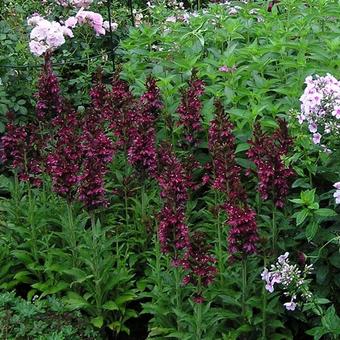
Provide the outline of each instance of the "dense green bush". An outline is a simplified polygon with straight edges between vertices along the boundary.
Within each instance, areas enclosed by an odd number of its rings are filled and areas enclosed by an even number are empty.
[[[29,302],[19,297],[16,297],[14,292],[7,292],[0,295],[0,335],[2,339],[56,339],[60,340],[67,339],[101,339],[99,334],[89,323],[86,317],[78,311],[68,312],[64,304],[59,300],[54,297],[50,297],[44,300],[36,300],[33,302]]]

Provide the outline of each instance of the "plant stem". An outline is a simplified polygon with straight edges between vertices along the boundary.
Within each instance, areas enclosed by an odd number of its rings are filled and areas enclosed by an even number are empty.
[[[33,217],[35,212],[34,211],[32,196],[32,190],[30,185],[28,182],[28,198],[29,202],[28,215],[28,219],[29,225],[31,232],[32,242],[33,250],[32,248],[33,254],[33,255],[37,263],[40,261],[38,261],[37,250],[37,240],[35,226],[34,219]]]
[[[276,221],[276,209],[274,204],[273,203],[272,218],[272,251],[274,255],[276,255],[277,241],[278,233]]]
[[[14,192],[15,210],[15,224],[18,225],[19,225],[20,221],[19,204],[20,199],[19,196],[19,182],[17,173],[15,173],[14,180]]]
[[[244,257],[242,260],[242,315],[245,321],[246,321],[246,303],[247,277],[247,261]]]
[[[161,270],[161,255],[160,244],[159,242],[157,233],[156,232],[155,249],[156,263],[155,265],[156,269],[157,283],[158,289],[160,292],[162,291],[161,286],[162,288]]]
[[[217,223],[218,241],[217,250],[218,264],[219,276],[222,284],[223,286],[223,279],[224,267],[223,258],[222,239],[222,227],[220,221],[220,211],[218,211],[217,214]],[[214,204],[216,208],[217,207],[219,203],[219,197],[217,192],[215,190],[215,200]]]
[[[76,260],[75,255],[77,246],[76,243],[76,239],[74,223],[73,214],[72,204],[71,202],[67,202],[67,206],[68,226],[68,232],[66,236],[71,248],[72,258],[72,263],[74,268],[76,264]]]
[[[147,231],[145,227],[144,219],[145,209],[145,184],[143,183],[141,187],[141,219],[140,223],[142,231],[141,235],[143,235],[142,237],[145,239],[147,239]]]
[[[202,326],[201,328],[202,322],[202,305],[201,303],[197,303],[195,307],[196,311],[196,338],[194,339],[199,340],[203,339],[202,338]]]
[[[175,283],[176,287],[175,286],[176,294],[176,308],[179,312],[181,310],[180,297],[180,281],[179,270],[178,268],[174,268],[175,279]],[[177,319],[177,330],[180,331],[181,327],[180,323],[180,319]]]
[[[265,340],[266,340],[266,318],[267,300],[267,296],[265,287],[263,285],[262,292],[262,339]],[[266,267],[266,257],[264,257],[264,267]]]

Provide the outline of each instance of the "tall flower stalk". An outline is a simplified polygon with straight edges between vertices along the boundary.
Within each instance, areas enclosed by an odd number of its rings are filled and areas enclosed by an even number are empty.
[[[226,201],[222,206],[227,214],[227,222],[230,227],[228,234],[228,248],[231,261],[241,259],[242,265],[241,269],[242,273],[242,314],[245,319],[246,298],[247,292],[247,256],[255,253],[257,248],[256,245],[259,239],[258,237],[255,211],[247,205],[247,195],[241,182],[241,168],[237,165],[235,153],[236,149],[235,138],[232,133],[233,127],[220,102],[215,102],[215,116],[210,125],[208,137],[208,142],[209,150],[212,156],[213,179],[211,187],[224,195]],[[220,257],[219,261],[223,260]]]
[[[283,209],[285,198],[288,194],[290,185],[290,181],[294,174],[293,168],[285,165],[283,158],[288,154],[292,141],[288,134],[288,130],[286,122],[280,119],[278,120],[279,128],[271,135],[264,133],[259,123],[255,123],[253,137],[250,141],[249,139],[250,148],[247,152],[248,158],[254,162],[257,168],[256,173],[259,182],[258,187],[259,192],[263,200],[272,199],[274,202],[276,207]]]
[[[190,186],[190,180],[187,175],[184,168],[172,151],[170,146],[163,144],[158,153],[159,166],[157,180],[161,189],[161,197],[164,203],[163,207],[159,215],[159,228],[158,233],[161,246],[163,252],[174,254],[176,259],[178,251],[187,248],[189,245],[189,231],[185,221],[185,211],[188,198],[187,188]]]
[[[289,166],[285,166],[284,157],[288,155],[292,140],[289,136],[286,122],[281,119],[277,120],[279,126],[272,135],[264,133],[259,123],[255,123],[253,137],[249,142],[250,148],[247,152],[248,158],[254,162],[256,166],[256,174],[258,178],[258,189],[261,199],[265,201],[269,199],[273,202],[272,211],[272,252],[276,253],[277,241],[279,235],[279,231],[277,227],[276,214],[276,208],[284,208],[285,199],[289,192],[291,178],[294,176],[294,170]]]
[[[214,176],[212,184],[213,189],[223,193],[227,201],[223,206],[228,215],[228,223],[231,227],[228,237],[228,246],[230,255],[234,258],[237,253],[241,254],[242,256],[252,254],[256,252],[256,243],[258,240],[256,222],[256,212],[246,204],[247,196],[241,182],[241,168],[236,164],[235,155],[236,146],[235,139],[232,133],[233,127],[220,102],[215,103],[216,110],[215,119],[211,122],[209,130],[209,150],[212,156],[212,161]]]
[[[156,120],[163,106],[160,97],[160,93],[154,78],[149,77],[146,84],[147,90],[141,97],[134,110],[129,111],[129,120],[131,123],[128,132],[128,147],[127,154],[130,164],[136,167],[138,171],[146,173],[152,177],[156,177],[157,167],[156,132],[155,127]]]
[[[198,142],[198,134],[202,131],[201,118],[201,114],[202,104],[200,98],[204,92],[204,82],[201,80],[196,78],[196,75],[194,74],[188,84],[188,89],[184,91],[182,95],[181,102],[176,112],[179,114],[179,122],[178,124],[184,128],[184,139],[189,145],[193,145]]]

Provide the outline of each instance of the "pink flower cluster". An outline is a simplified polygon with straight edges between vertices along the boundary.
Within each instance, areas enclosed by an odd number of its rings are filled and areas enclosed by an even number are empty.
[[[93,0],[56,0],[56,2],[60,5],[64,7],[70,6],[71,7],[82,8],[86,8],[90,6],[93,2]]]
[[[39,56],[43,55],[46,51],[52,51],[56,49],[65,43],[65,37],[73,38],[73,33],[70,28],[55,21],[49,21],[38,15],[34,15],[34,16],[28,19],[28,25],[34,26],[30,34],[30,40],[29,46],[31,51],[34,55]]]
[[[290,179],[294,176],[294,172],[291,167],[285,165],[284,160],[281,158],[287,155],[292,141],[288,134],[287,124],[282,120],[278,120],[279,128],[271,135],[267,134],[263,132],[259,123],[254,126],[253,139],[248,141],[250,145],[250,149],[247,152],[248,158],[254,162],[257,168],[257,174],[259,181],[259,187],[258,189],[263,200],[267,200],[270,195],[274,195],[273,199],[277,207],[282,208],[284,205],[284,199],[288,194],[290,186]]]
[[[234,65],[231,67],[229,67],[225,65],[224,65],[220,67],[219,66],[219,70],[220,72],[229,73],[234,73],[236,70],[236,65]]]
[[[95,32],[97,36],[100,35],[105,35],[105,30],[103,16],[102,18],[101,14],[90,11],[86,11],[81,8],[76,15],[76,18],[79,24],[87,24],[91,26]]]
[[[300,98],[301,106],[301,112],[298,118],[300,124],[307,122],[309,131],[312,133],[314,144],[320,144],[322,137],[336,134],[339,139],[340,133],[340,82],[336,78],[329,74],[325,76],[323,77],[317,76],[308,76],[305,81],[306,87],[303,94]]]
[[[274,290],[275,284],[282,286],[284,296],[290,297],[290,301],[283,304],[287,310],[294,311],[297,305],[296,301],[298,294],[307,301],[311,299],[312,294],[309,290],[308,285],[308,281],[306,281],[306,277],[310,274],[313,269],[313,265],[305,265],[303,271],[300,270],[296,264],[292,265],[289,262],[289,254],[288,252],[278,257],[277,261],[275,265],[271,265],[270,272],[266,267],[261,274],[261,278],[266,282],[266,288],[271,294]]]
[[[336,204],[340,204],[340,182],[336,182],[334,185],[334,186],[336,189],[335,193],[333,195],[334,199],[335,197],[335,202]]]
[[[98,13],[90,11],[85,11],[84,8],[89,6],[93,1],[87,0],[74,0],[72,1],[63,1],[63,5],[71,5],[80,8],[77,14],[66,19],[64,25],[60,24],[59,22],[46,20],[38,14],[35,14],[27,20],[28,25],[34,27],[30,34],[30,41],[29,46],[32,53],[37,56],[41,56],[48,51],[53,51],[65,43],[65,37],[72,38],[74,35],[72,30],[78,25],[87,24],[94,29],[97,36],[101,35],[105,35],[105,32],[110,30],[110,25],[113,32],[117,29],[118,24],[113,22],[104,21],[103,17]]]

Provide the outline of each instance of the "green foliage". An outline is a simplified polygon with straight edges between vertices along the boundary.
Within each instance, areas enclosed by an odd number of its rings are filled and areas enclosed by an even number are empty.
[[[43,190],[32,189],[21,183],[11,181],[2,176],[1,181],[2,186],[12,198],[3,198],[0,205],[2,214],[6,214],[6,220],[2,220],[1,259],[1,271],[0,280],[1,288],[7,290],[23,285],[28,287],[27,297],[32,298],[36,293],[40,300],[46,296],[61,295],[67,309],[71,311],[81,309],[91,316],[91,323],[98,328],[109,327],[116,333],[124,332],[129,333],[126,323],[129,319],[137,316],[136,311],[128,307],[129,303],[137,298],[137,293],[131,267],[128,266],[129,250],[112,236],[112,227],[102,227],[99,220],[89,228],[90,218],[87,214],[81,213],[76,216],[71,206],[65,204],[47,189]]]
[[[64,304],[60,300],[53,297],[49,297],[43,300],[35,300],[31,302],[15,296],[15,292],[6,292],[0,294],[0,333],[1,339],[42,339],[56,340],[77,339],[102,339],[100,335],[90,324],[87,317],[83,315],[77,310],[69,312]]]

